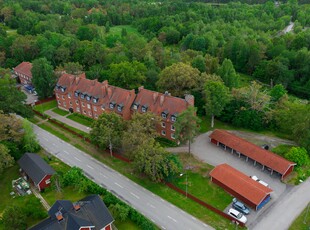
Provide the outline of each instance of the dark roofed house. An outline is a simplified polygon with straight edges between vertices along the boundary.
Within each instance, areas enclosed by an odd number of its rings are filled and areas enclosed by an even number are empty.
[[[20,166],[22,171],[34,184],[39,190],[40,191],[49,186],[50,184],[50,179],[51,177],[55,172],[50,165],[45,162],[39,155],[32,153],[25,153],[18,162]]]
[[[267,187],[252,179],[248,176],[239,171],[227,164],[222,164],[217,166],[210,172],[211,180],[214,183],[225,189],[225,190],[251,207],[257,210],[263,207],[270,199],[270,195],[272,191],[269,187]]]
[[[108,230],[112,230],[112,224],[114,220],[106,206],[102,200],[98,195],[91,195],[86,197],[75,203],[67,200],[60,200],[56,201],[54,205],[48,210],[49,217],[38,224],[29,229],[31,230],[95,230],[99,229]]]
[[[21,63],[13,69],[14,73],[17,77],[19,77],[21,84],[25,85],[29,84],[30,86],[32,83],[32,75],[31,71],[32,67],[32,63],[28,62],[23,62]]]
[[[262,165],[263,169],[266,167],[271,170],[271,173],[276,172],[280,174],[282,179],[289,175],[293,170],[295,163],[287,160],[280,156],[262,148],[254,144],[231,133],[224,130],[214,130],[210,136],[210,141],[215,144],[219,145],[223,145],[225,149],[230,148],[232,152],[235,152],[240,155],[241,154],[245,156],[248,161],[248,157],[253,160],[254,164],[259,163]]]

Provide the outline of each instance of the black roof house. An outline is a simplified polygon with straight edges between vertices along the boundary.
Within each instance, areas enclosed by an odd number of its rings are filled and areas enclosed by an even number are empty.
[[[98,195],[91,195],[86,197],[75,203],[67,200],[59,200],[55,202],[48,212],[49,217],[30,229],[31,230],[72,230],[79,229],[82,227],[90,227],[93,229],[102,229],[113,222],[114,220],[109,211],[102,200]]]
[[[31,180],[37,184],[39,184],[46,175],[53,175],[55,172],[53,168],[42,159],[39,155],[32,153],[25,153],[18,161],[18,163],[23,171],[31,178]]]

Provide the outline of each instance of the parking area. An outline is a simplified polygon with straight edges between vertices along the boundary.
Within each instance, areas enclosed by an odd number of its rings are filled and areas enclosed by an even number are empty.
[[[249,160],[247,162],[244,156],[239,157],[237,154],[233,154],[229,151],[227,151],[220,147],[215,145],[210,142],[208,137],[210,133],[206,133],[197,137],[195,141],[192,145],[192,153],[200,159],[214,166],[224,163],[228,164],[240,171],[249,176],[255,176],[269,184],[270,188],[273,190],[270,202],[265,205],[261,210],[257,211],[251,210],[251,214],[247,216],[248,220],[247,225],[248,226],[253,222],[264,216],[272,206],[276,202],[282,198],[290,189],[291,186],[285,184],[281,182],[279,173],[274,173],[271,175],[268,169],[262,170],[262,167],[259,163],[254,166],[253,161]],[[230,205],[225,209],[226,213],[231,206]]]
[[[21,91],[25,93],[27,97],[26,102],[26,104],[32,105],[33,103],[33,106],[35,102],[38,101],[38,96],[33,94],[34,93],[29,93],[22,85],[21,90]]]

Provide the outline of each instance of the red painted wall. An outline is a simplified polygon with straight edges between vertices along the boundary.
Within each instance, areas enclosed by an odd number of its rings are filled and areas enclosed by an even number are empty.
[[[109,225],[105,227],[105,230],[111,230],[112,229],[111,225]]]
[[[293,171],[294,167],[293,165],[291,166],[290,167],[285,174],[282,175],[282,179],[283,179],[287,176]]]
[[[214,183],[221,187],[229,193],[238,199],[242,201],[249,206],[255,209],[255,211],[257,206],[252,202],[239,194],[235,191],[225,185],[219,181],[212,177],[211,179],[213,183]]]
[[[46,175],[39,184],[40,185],[38,185],[40,190],[45,189],[43,188],[49,187],[51,183],[48,183],[47,185],[46,181],[50,180],[51,176],[52,175]]]

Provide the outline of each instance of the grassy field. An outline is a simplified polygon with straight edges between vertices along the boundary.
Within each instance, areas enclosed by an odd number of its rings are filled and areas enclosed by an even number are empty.
[[[53,112],[58,114],[62,116],[64,116],[68,114],[69,114],[69,112],[58,108],[56,108],[52,110]]]
[[[73,113],[74,114],[72,114],[68,116],[67,117],[67,118],[79,123],[88,127],[90,127],[92,125],[93,121],[90,121],[88,117],[83,118],[85,117],[83,116],[82,115]]]
[[[121,33],[122,29],[126,29],[128,35],[129,34],[135,34],[140,35],[140,34],[137,30],[137,29],[129,25],[121,25],[117,26],[114,26],[110,28],[109,34],[121,36]]]
[[[289,230],[309,230],[310,228],[310,204],[308,204],[308,209],[307,211],[307,206],[303,211],[295,220],[290,227]]]
[[[34,106],[34,110],[35,110],[39,112],[44,113],[46,111],[54,108],[57,107],[57,101],[55,100],[54,100],[38,105]]]
[[[22,196],[17,196],[14,198],[9,193],[13,191],[12,186],[12,180],[16,179],[20,177],[19,172],[19,167],[16,163],[14,166],[7,169],[0,175],[0,189],[1,193],[0,200],[0,218],[6,207],[13,205],[15,205],[19,207],[24,207],[24,205],[32,199],[34,198],[34,195]],[[31,218],[27,218],[26,220],[28,227],[29,227],[38,222],[40,219]],[[0,222],[0,229],[6,229],[1,224],[1,220]],[[42,205],[41,207],[37,207],[42,209],[42,212],[46,212]]]
[[[52,125],[49,125],[45,123],[41,124],[38,125],[38,126],[47,131],[58,137],[63,140],[67,142],[69,142],[70,139],[68,138],[67,137],[63,132],[60,132],[54,129]]]

